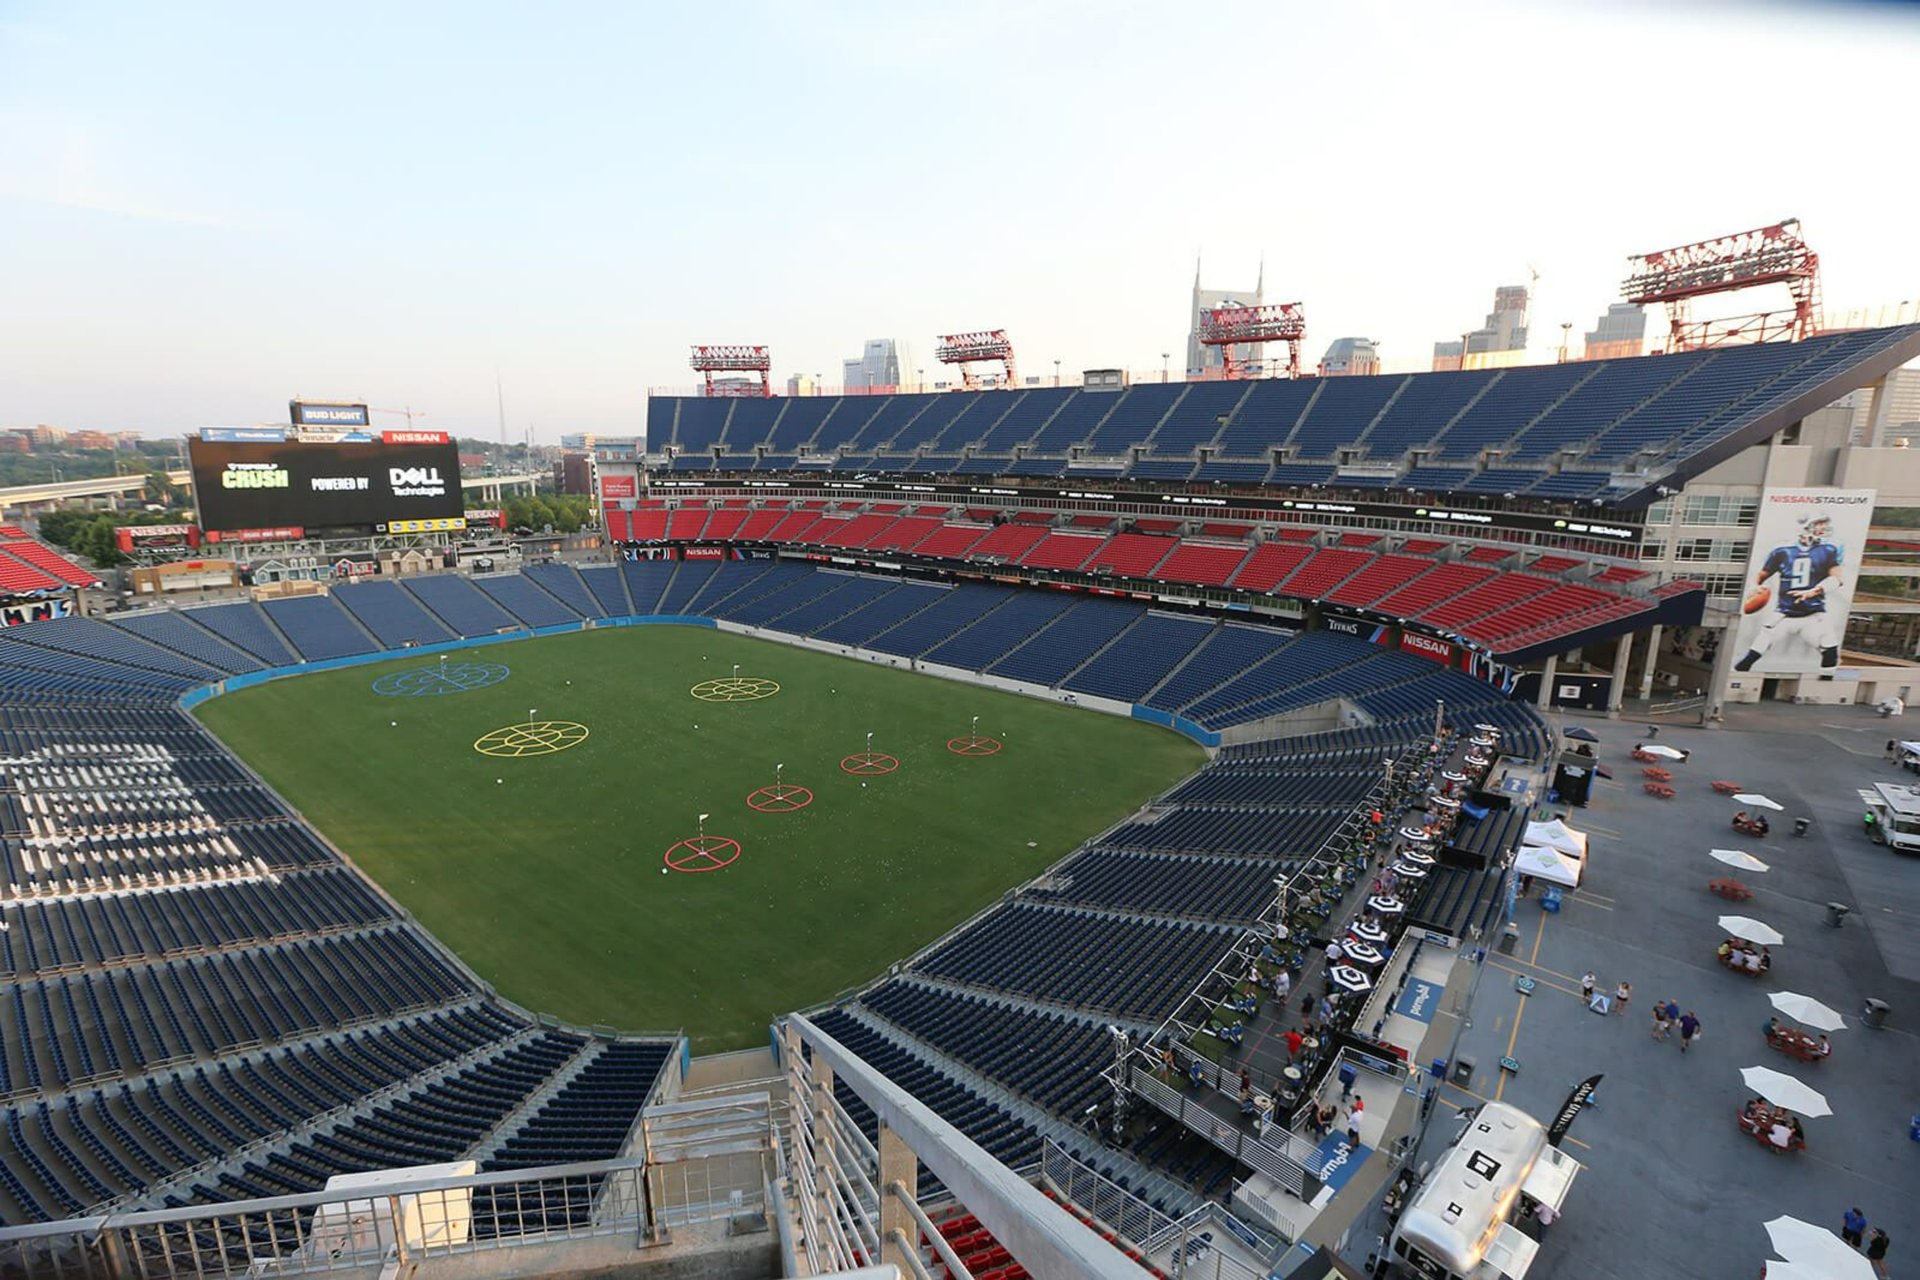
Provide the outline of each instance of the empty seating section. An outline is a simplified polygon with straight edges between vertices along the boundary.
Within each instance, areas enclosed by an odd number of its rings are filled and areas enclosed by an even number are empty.
[[[1392,591],[1410,583],[1420,575],[1435,566],[1431,559],[1414,556],[1387,554],[1376,558],[1324,596],[1329,602],[1355,606],[1367,606],[1373,604]]]
[[[532,566],[525,570],[525,575],[579,616],[585,618],[595,618],[606,616],[606,611],[598,603],[574,569],[564,564],[551,563]]]
[[[1563,449],[1577,450],[1648,397],[1657,396],[1662,389],[1699,368],[1708,353],[1692,352],[1645,360],[1610,362],[1525,427],[1502,456],[1515,462],[1545,460]]]
[[[1279,541],[1268,541],[1256,547],[1230,581],[1231,587],[1254,592],[1271,592],[1314,553],[1311,547]]]
[[[610,617],[626,616],[634,612],[633,604],[625,586],[622,568],[618,566],[590,566],[577,570],[578,578],[598,604],[600,613]],[[665,572],[672,572],[672,562],[660,562]]]
[[[722,562],[715,560],[687,560],[679,563],[654,607],[659,614],[667,616],[685,616],[688,603],[700,594]]]
[[[1000,1161],[1016,1166],[1039,1158],[1040,1140],[1035,1131],[993,1102],[968,1089],[915,1054],[840,1009],[828,1009],[809,1015],[820,1029],[912,1095]],[[836,1097],[873,1142],[879,1140],[873,1112],[842,1082],[836,1082]],[[921,1195],[926,1196],[939,1184],[923,1171],[918,1181]]]
[[[1080,852],[1036,887],[1024,891],[1025,898],[1155,914],[1193,916],[1250,924],[1272,909],[1275,893],[1273,882],[1282,868],[1278,862],[1260,859],[1114,850],[1096,847]]]
[[[1059,570],[1075,570],[1081,568],[1105,542],[1105,538],[1096,534],[1087,534],[1065,531],[1051,531],[1019,557],[1018,563],[1028,568]]]
[[[1018,647],[987,668],[990,673],[1011,679],[1051,686],[1060,682],[1072,671],[1115,640],[1125,630],[1146,615],[1142,605],[1096,598],[1081,600],[1030,641]]]
[[[1519,573],[1506,573],[1492,577],[1481,584],[1448,598],[1420,615],[1421,620],[1435,626],[1456,630],[1466,623],[1517,603],[1552,586],[1551,581]]]
[[[1333,459],[1342,446],[1351,444],[1361,438],[1390,399],[1405,385],[1406,379],[1386,377],[1325,378],[1286,443],[1291,447],[1290,457],[1298,460]]]
[[[292,665],[301,661],[300,655],[290,648],[256,604],[238,603],[197,608],[185,612],[185,618],[211,631],[219,638],[251,654],[268,666]]]
[[[861,997],[861,1006],[960,1062],[1060,1115],[1080,1114],[1106,1087],[1100,1072],[1112,1062],[1110,1036],[1101,1021],[1021,1008],[984,996],[954,992],[896,979]]]
[[[967,554],[969,558],[1015,562],[1049,534],[1045,525],[1011,522],[996,527],[973,546]]]
[[[915,657],[925,654],[936,645],[953,638],[991,611],[1017,597],[990,587],[964,584],[941,596],[928,607],[887,630],[876,633],[865,642],[867,647],[900,656]]]
[[[1214,623],[1197,619],[1150,613],[1138,620],[1106,648],[1063,681],[1062,688],[1130,703],[1140,700],[1174,668],[1187,659],[1214,630]]]
[[[1403,618],[1419,618],[1436,604],[1455,597],[1495,576],[1496,570],[1470,564],[1441,564],[1375,602],[1375,607],[1384,613]]]
[[[232,673],[257,670],[266,665],[260,658],[198,625],[186,615],[167,610],[113,617],[111,623],[152,643],[163,646],[190,659],[220,671]]]
[[[1244,543],[1222,543],[1181,541],[1155,571],[1155,577],[1163,581],[1199,585],[1224,586],[1249,558],[1252,549]]]
[[[639,1113],[655,1089],[673,1045],[672,1041],[622,1041],[604,1046],[585,1067],[506,1139],[486,1161],[486,1169],[523,1168],[617,1157]]]
[[[443,642],[455,638],[454,633],[433,618],[414,597],[403,591],[397,583],[388,580],[339,586],[333,597],[357,617],[380,641],[380,647],[391,648]]]
[[[910,970],[976,987],[1041,998],[1068,996],[1072,1004],[1103,1013],[1146,1020],[1165,1015],[1233,947],[1237,931],[1194,924],[1123,918],[1080,910],[1015,902],[994,910],[911,965]]]
[[[677,566],[673,560],[636,560],[621,562],[619,570],[625,581],[627,603],[621,606],[621,612],[644,616],[662,612],[659,607],[660,598],[674,576]]]
[[[984,669],[1016,647],[1044,634],[1044,629],[1077,604],[1075,597],[1066,594],[1024,593],[1009,594],[999,606],[975,623],[957,631],[946,641],[924,651],[922,656],[929,662],[972,669]]]
[[[629,517],[629,535],[632,540],[642,542],[656,542],[666,540],[673,513],[663,508],[650,507],[633,511]]]
[[[1361,550],[1337,547],[1318,550],[1287,578],[1280,589],[1282,593],[1308,599],[1321,599],[1335,586],[1373,558],[1371,554]]]
[[[1156,568],[1176,544],[1173,538],[1137,533],[1121,533],[1108,540],[1085,566],[1089,572],[1108,572],[1120,576],[1144,579],[1154,576]]]
[[[1293,637],[1289,632],[1227,623],[1206,639],[1186,665],[1175,671],[1143,700],[1147,705],[1169,711],[1179,711],[1219,685],[1264,662],[1285,646]]]
[[[897,626],[913,615],[951,594],[950,590],[930,585],[909,583],[895,585],[814,632],[817,638],[836,643],[865,647],[872,638]]]
[[[353,617],[327,596],[309,596],[269,600],[260,606],[275,625],[298,649],[304,661],[317,661],[374,652],[380,647],[376,639],[353,621]]]
[[[957,559],[972,555],[983,539],[993,532],[991,526],[982,524],[948,523],[941,526],[929,534],[912,549],[918,555],[938,558]]]
[[[558,625],[578,621],[580,616],[521,573],[482,576],[474,579],[475,586],[511,614],[518,622],[531,627]]]
[[[403,582],[403,586],[443,624],[457,635],[464,637],[490,635],[519,625],[515,619],[466,578],[451,574],[423,575]]]

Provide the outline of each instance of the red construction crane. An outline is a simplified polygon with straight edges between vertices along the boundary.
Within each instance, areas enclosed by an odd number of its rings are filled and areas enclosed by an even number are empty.
[[[1203,312],[1199,333],[1200,344],[1220,348],[1226,379],[1235,380],[1246,376],[1246,363],[1236,353],[1235,346],[1261,346],[1269,342],[1285,342],[1288,347],[1287,377],[1296,379],[1301,377],[1300,349],[1306,335],[1303,304],[1297,302],[1254,306],[1233,304]]]
[[[941,363],[958,366],[964,390],[980,390],[982,385],[980,377],[972,368],[973,364],[998,362],[1003,366],[1002,388],[1015,389],[1018,385],[1016,361],[1013,347],[1004,330],[992,330],[946,335],[937,338],[935,357]]]
[[[1819,327],[1820,291],[1817,254],[1801,239],[1798,219],[1788,219],[1771,226],[1631,258],[1623,291],[1626,301],[1639,305],[1665,304],[1670,319],[1669,351],[1781,340],[1800,340],[1813,335]],[[1794,305],[1792,311],[1763,312],[1712,321],[1694,321],[1689,313],[1693,298],[1740,291],[1773,284],[1786,284]]]
[[[705,394],[709,397],[771,397],[769,349],[763,345],[717,345],[693,345],[691,367],[705,374]],[[716,383],[714,376],[717,372],[758,373],[758,387],[754,386],[751,380],[732,380]]]

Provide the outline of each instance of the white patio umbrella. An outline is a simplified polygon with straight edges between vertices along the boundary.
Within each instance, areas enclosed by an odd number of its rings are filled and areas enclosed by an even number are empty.
[[[1830,1231],[1790,1216],[1782,1216],[1764,1223],[1774,1251],[1787,1260],[1787,1264],[1769,1263],[1767,1280],[1778,1280],[1782,1277],[1819,1277],[1826,1280],[1867,1280],[1873,1275],[1871,1264],[1860,1254]]]
[[[1711,850],[1710,856],[1721,863],[1740,870],[1752,872],[1767,872],[1770,868],[1768,864],[1743,851],[1723,849]]]
[[[1741,793],[1733,795],[1732,800],[1738,803],[1752,807],[1764,808],[1776,811],[1784,811],[1784,806],[1762,794],[1754,793]]]
[[[1665,744],[1649,744],[1639,747],[1643,753],[1671,760],[1677,760],[1685,758],[1686,753]]]
[[[1809,1117],[1827,1116],[1833,1114],[1825,1096],[1796,1078],[1766,1067],[1753,1066],[1742,1069],[1741,1075],[1748,1088],[1772,1104]]]
[[[1832,1008],[1809,996],[1791,992],[1775,992],[1770,995],[1770,1000],[1774,1008],[1796,1021],[1820,1031],[1829,1032],[1846,1028],[1844,1017]]]
[[[1348,965],[1340,964],[1329,967],[1328,976],[1331,982],[1349,992],[1362,993],[1372,988],[1372,981],[1363,971]]]
[[[1779,945],[1784,941],[1784,936],[1763,922],[1745,916],[1729,915],[1718,918],[1718,924],[1727,935],[1758,945],[1768,946]]]

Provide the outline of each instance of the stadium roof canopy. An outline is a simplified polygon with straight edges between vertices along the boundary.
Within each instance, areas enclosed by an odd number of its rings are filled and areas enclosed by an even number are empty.
[[[915,393],[759,399],[654,398],[648,403],[648,457],[675,472],[1050,479],[1237,487],[1386,489],[1636,508],[1835,400],[1920,356],[1920,325],[1826,334],[1803,342],[1751,345],[1644,357],[1491,370],[1343,378],[1139,384],[1119,392],[1048,387],[973,393]]]

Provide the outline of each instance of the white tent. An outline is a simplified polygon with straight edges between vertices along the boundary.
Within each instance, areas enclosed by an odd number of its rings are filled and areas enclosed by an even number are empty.
[[[1522,848],[1514,863],[1514,872],[1568,887],[1578,887],[1584,868],[1584,860],[1544,846],[1530,845]]]
[[[1549,848],[1579,858],[1586,857],[1588,845],[1587,835],[1570,827],[1562,820],[1556,818],[1546,822],[1528,822],[1522,844]]]

